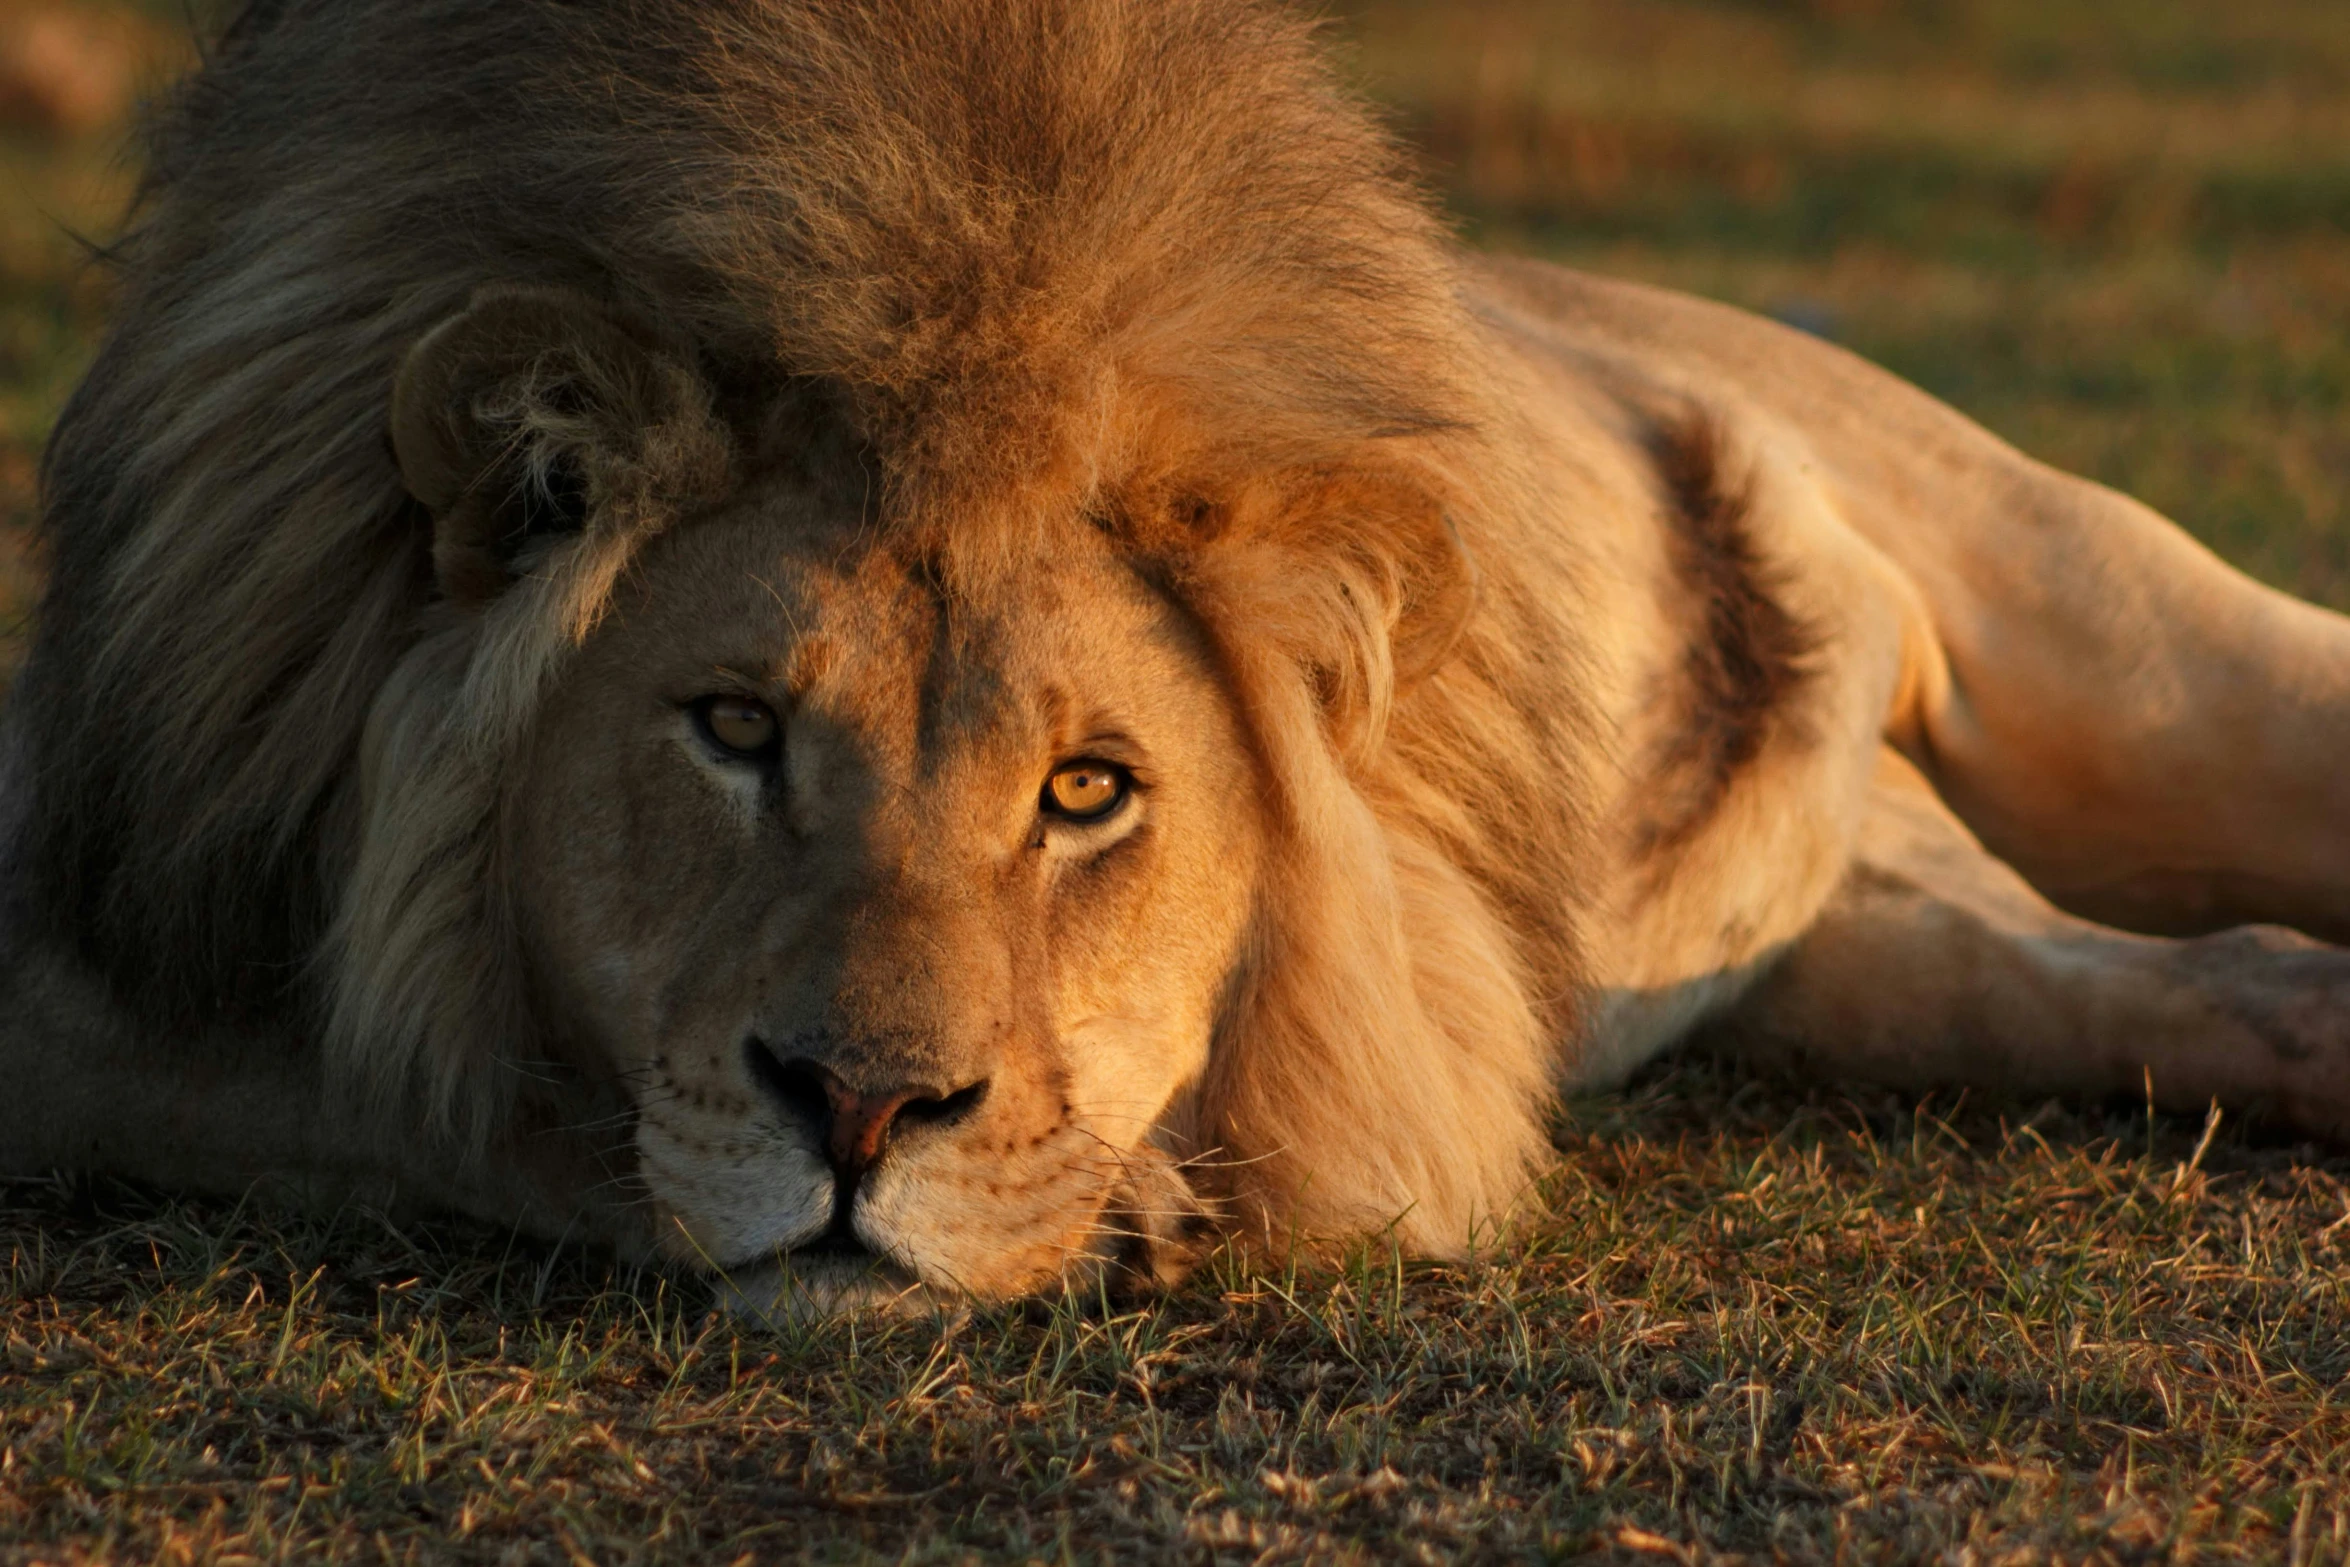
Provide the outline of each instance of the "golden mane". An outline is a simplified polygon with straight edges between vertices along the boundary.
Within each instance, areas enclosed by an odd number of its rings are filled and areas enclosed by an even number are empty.
[[[1506,408],[1468,373],[1481,354],[1444,238],[1372,120],[1335,87],[1298,19],[1238,0],[653,0],[606,6],[258,0],[157,127],[112,333],[58,426],[44,470],[54,577],[13,713],[30,760],[26,896],[158,1028],[223,1017],[324,1037],[344,1082],[490,1136],[525,1067],[561,1046],[538,1036],[500,887],[501,765],[536,693],[626,562],[628,543],[483,621],[435,604],[426,523],[387,451],[388,399],[403,352],[487,286],[559,286],[606,302],[714,389],[707,440],[675,475],[673,507],[732,460],[762,461],[781,416],[838,422],[872,477],[872,523],[928,541],[948,574],[998,570],[1026,517],[1089,513],[1206,626],[1244,703],[1285,833],[1255,947],[1189,1135],[1232,1156],[1227,1193],[1255,1223],[1338,1227],[1393,1217],[1440,1247],[1507,1200],[1536,1158],[1556,1038],[1572,1016],[1574,890],[1584,832],[1571,803],[1595,752],[1580,715],[1513,700],[1578,656],[1507,593],[1474,594],[1474,557],[1530,499]],[[1493,832],[1493,818],[1551,809],[1544,831]]]

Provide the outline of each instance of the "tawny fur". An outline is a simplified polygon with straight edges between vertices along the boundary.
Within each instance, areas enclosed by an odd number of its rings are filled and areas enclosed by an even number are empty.
[[[401,355],[488,284],[563,284],[660,323],[721,391],[725,443],[652,462],[668,507],[722,485],[728,445],[756,448],[773,388],[802,380],[831,388],[870,474],[876,525],[930,539],[951,574],[996,572],[1037,512],[1100,514],[1227,640],[1285,820],[1249,1017],[1235,1017],[1194,1136],[1261,1177],[1263,1222],[1291,1224],[1292,1165],[1321,1169],[1311,1223],[1416,1209],[1431,1236],[1505,1208],[1539,1154],[1551,1042],[1569,1016],[1578,831],[1573,704],[1525,713],[1506,694],[1529,664],[1572,665],[1562,631],[1489,615],[1460,636],[1471,586],[1454,540],[1491,532],[1530,499],[1492,481],[1497,465],[1451,259],[1384,137],[1335,92],[1300,23],[1250,5],[905,2],[893,5],[273,5],[249,14],[163,122],[133,233],[118,324],[62,421],[46,467],[57,575],[17,712],[38,762],[29,861],[37,907],[159,1028],[232,1013],[324,1032],[335,1072],[387,1115],[424,1109],[486,1137],[541,1052],[499,887],[497,786],[542,671],[592,621],[631,544],[619,531],[476,620],[436,609],[424,528],[383,439]],[[1480,791],[1548,802],[1540,853],[1491,841],[1467,800]],[[1439,700],[1399,710],[1396,687],[1449,653]],[[1405,931],[1443,931],[1458,963],[1411,956]],[[1292,1125],[1301,1079],[1315,1083],[1316,1124]],[[1448,1094],[1441,1135],[1421,1122],[1427,1093]]]
[[[2246,583],[2141,506],[2032,464],[1948,410],[1835,349],[1712,305],[1453,250],[1373,121],[1334,86],[1303,22],[1249,0],[258,0],[158,123],[111,334],[59,424],[43,475],[53,578],[9,717],[0,817],[9,830],[0,1169],[68,1164],[194,1184],[422,1200],[731,1270],[749,1303],[1009,1294],[1112,1266],[1163,1281],[1207,1219],[1274,1246],[1389,1232],[1413,1252],[1460,1254],[1526,1199],[1558,1085],[1604,1086],[1711,1020],[1834,1072],[2022,1088],[2271,1102],[2315,1132],[2350,1132],[2350,957],[2282,931],[2185,944],[2142,935],[2265,921],[2350,934],[2350,623]],[[1089,746],[1133,751],[1124,813],[1085,826],[1053,816],[1039,786]],[[823,1108],[891,1093],[917,1122],[869,1169],[847,1170]],[[710,697],[767,704],[780,738],[753,755],[695,728]]]

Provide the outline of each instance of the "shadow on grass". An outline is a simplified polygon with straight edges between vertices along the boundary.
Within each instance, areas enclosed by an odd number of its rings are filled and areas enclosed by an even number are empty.
[[[12,1185],[0,1213],[10,1270],[0,1411],[0,1540],[7,1559],[186,1553],[445,1559],[991,1555],[1513,1557],[1593,1551],[1917,1556],[1958,1549],[2252,1556],[2350,1546],[2350,1513],[2333,1479],[2350,1468],[2350,1163],[2255,1135],[2114,1109],[1913,1103],[1805,1086],[1693,1059],[1569,1112],[1540,1213],[1483,1259],[1410,1264],[1374,1244],[1329,1268],[1223,1253],[1178,1293],[1135,1308],[1068,1299],[982,1311],[956,1323],[843,1320],[781,1337],[718,1317],[703,1286],[455,1224],[398,1229],[361,1215],[309,1220],[112,1188]]]

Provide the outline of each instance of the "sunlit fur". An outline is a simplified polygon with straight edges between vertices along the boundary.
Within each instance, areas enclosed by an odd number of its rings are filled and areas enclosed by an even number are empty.
[[[44,505],[54,576],[0,742],[0,1173],[74,1167],[232,1190],[285,1181],[311,1199],[439,1205],[714,1269],[758,1312],[1172,1279],[1217,1232],[1280,1251],[1390,1233],[1407,1252],[1459,1255],[1508,1220],[1542,1163],[1553,1088],[1606,1086],[1705,1023],[1815,1070],[1890,1081],[2267,1105],[2313,1134],[2350,1130],[2350,954],[2286,930],[2167,939],[2257,921],[2350,935],[2350,622],[2246,582],[2144,507],[2033,464],[1944,406],[1819,340],[1702,301],[1453,250],[1285,12],[1229,0],[259,0],[161,123],[111,335],[55,432]],[[1074,761],[1128,769],[1127,804],[1092,826],[1053,813],[1044,781]],[[693,715],[719,697],[769,705],[780,743],[756,758],[716,745]],[[899,1107],[884,1147],[853,1112]]]
[[[387,1124],[409,1117],[494,1149],[544,1067],[607,1067],[550,1016],[522,934],[513,785],[540,711],[647,548],[791,462],[815,465],[870,539],[935,573],[947,602],[1002,602],[1058,528],[1083,527],[1200,628],[1244,737],[1266,843],[1202,1072],[1157,1113],[1197,1192],[1242,1229],[1280,1241],[1394,1226],[1411,1247],[1454,1252],[1510,1209],[1544,1154],[1541,1117],[1580,983],[1575,928],[1593,742],[1565,680],[1581,658],[1562,616],[1472,563],[1528,548],[1541,495],[1452,258],[1381,133],[1333,87],[1298,21],[1238,0],[642,0],[615,5],[289,2],[256,6],[160,124],[112,334],[60,423],[45,474],[56,575],[14,714],[32,761],[27,895],[152,1028],[224,1019],[321,1038],[339,1091]],[[387,442],[395,382],[421,341],[502,288],[592,304],[542,346],[581,375],[633,354],[589,416],[504,382],[506,436],[533,461],[567,451],[587,467],[589,523],[484,601],[432,551],[451,520]]]

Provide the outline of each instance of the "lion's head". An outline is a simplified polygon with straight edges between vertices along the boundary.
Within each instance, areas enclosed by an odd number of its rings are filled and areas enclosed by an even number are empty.
[[[118,330],[59,430],[49,468],[58,574],[19,708],[38,762],[27,864],[58,925],[150,1020],[213,1019],[322,1041],[332,1078],[378,1114],[479,1149],[529,1125],[611,1144],[642,1237],[729,1272],[784,1267],[830,1294],[1017,1291],[1107,1261],[1158,1272],[1202,1218],[1286,1237],[1396,1225],[1408,1245],[1449,1250],[1509,1203],[1538,1159],[1549,1032],[1564,1018],[1576,825],[1574,715],[1511,700],[1525,669],[1573,657],[1476,584],[1474,553],[1519,496],[1442,244],[1375,133],[1328,85],[1291,22],[1246,6],[1057,0],[832,5],[273,7],[238,28],[164,134]]]
[[[408,482],[438,513],[436,561],[468,642],[506,614],[543,626],[552,604],[499,604],[508,593],[570,599],[579,572],[596,607],[497,775],[515,935],[544,1011],[568,1045],[634,1085],[635,1145],[659,1240],[678,1255],[745,1270],[794,1250],[800,1275],[1005,1294],[1131,1240],[1173,1236],[1196,1205],[1167,1166],[1187,1153],[1158,1122],[1181,1088],[1199,1080],[1248,937],[1264,834],[1261,772],[1209,636],[1094,520],[1066,508],[1025,517],[1017,550],[977,563],[951,546],[870,527],[855,450],[797,436],[781,461],[737,465],[690,374],[580,300],[493,293],[411,352],[395,398],[395,441]],[[354,979],[395,942],[402,890],[372,880],[409,875],[417,853],[391,820],[363,859],[347,944]],[[431,774],[408,732],[386,729],[368,760],[381,777]],[[624,550],[629,569],[607,588],[597,552]],[[680,527],[659,506],[682,498],[698,513]]]

